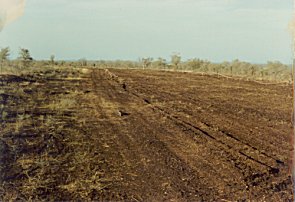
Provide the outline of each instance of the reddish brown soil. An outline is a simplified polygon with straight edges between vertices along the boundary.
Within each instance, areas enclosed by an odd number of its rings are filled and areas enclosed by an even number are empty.
[[[290,155],[292,147],[290,141],[292,129],[291,119],[292,103],[292,85],[264,85],[251,81],[235,80],[195,74],[158,71],[124,70],[100,70],[94,69],[85,74],[66,71],[11,78],[2,77],[6,82],[6,91],[8,92],[15,83],[24,89],[25,93],[17,99],[13,93],[1,93],[2,100],[9,117],[6,121],[2,121],[1,144],[2,160],[6,166],[2,167],[2,190],[11,193],[17,199],[29,199],[27,193],[35,194],[30,199],[47,200],[85,200],[116,201],[120,200],[135,201],[241,201],[249,200],[260,201],[292,201],[292,181],[289,172]],[[50,127],[38,127],[38,121],[33,118],[30,126],[21,128],[18,132],[11,132],[8,122],[15,122],[15,105],[21,106],[17,112],[38,116],[42,113],[46,115],[51,114],[55,121]],[[76,106],[59,113],[38,106],[65,94],[72,94],[76,101]],[[47,169],[31,164],[26,166],[17,164],[18,160],[26,155],[36,159],[45,154],[50,158]],[[45,182],[30,193],[24,186],[30,178],[38,176]],[[43,94],[43,99],[38,100],[37,92]],[[78,77],[81,79],[66,79],[70,77]],[[13,99],[17,105],[8,101]],[[30,141],[32,134],[35,139]]]

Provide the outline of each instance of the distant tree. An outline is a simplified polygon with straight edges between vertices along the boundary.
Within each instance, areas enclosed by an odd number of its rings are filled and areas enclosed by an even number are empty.
[[[157,59],[157,60],[152,63],[152,65],[154,68],[165,69],[167,65],[167,61],[164,59],[160,57]]]
[[[203,62],[200,68],[200,72],[205,72],[205,73],[209,71],[210,69],[211,63],[208,61],[203,61]]]
[[[203,64],[205,62],[199,59],[193,58],[195,59],[192,59],[188,61],[187,60],[187,64],[188,68],[195,71],[201,69],[201,68]]]
[[[286,73],[287,71],[288,73],[288,66],[285,65],[278,61],[273,61],[275,62],[268,61],[268,62],[265,68],[265,72],[266,70],[268,74],[269,75],[274,79],[276,80],[279,76]]]
[[[1,69],[1,73],[2,71],[2,70],[4,62],[6,62],[8,59],[10,55],[10,51],[9,47],[5,47],[7,48],[2,48],[0,51],[0,57]]]
[[[233,75],[233,66],[231,65],[230,64],[228,68],[231,76]]]
[[[232,69],[231,64],[227,61],[225,61],[221,63],[220,66],[221,66],[220,69],[220,73],[226,74],[230,74],[231,76],[232,72]]]
[[[87,66],[87,59],[86,58],[82,58],[78,60],[78,61],[81,66]]]
[[[1,62],[7,60],[8,60],[8,58],[10,55],[10,51],[9,47],[5,47],[7,48],[2,48],[0,51],[0,58]]]
[[[150,67],[151,63],[152,65],[153,58],[149,58],[151,57],[147,58],[142,58],[141,61],[143,69]]]
[[[221,74],[225,74],[229,72],[230,66],[229,62],[225,62],[227,61],[223,62],[219,65],[219,73]]]
[[[181,62],[181,56],[178,54],[173,54],[171,57],[171,64],[172,64],[174,69],[177,70],[175,69],[179,69],[179,66]]]
[[[23,67],[28,67],[29,65],[33,60],[33,59],[30,54],[29,50],[24,48],[21,48],[19,52],[19,58],[18,58],[21,62]]]
[[[219,64],[211,63],[210,63],[208,67],[208,71],[212,73],[217,73],[218,72]]]
[[[62,61],[59,62],[59,65],[63,66],[67,63],[66,62],[62,60]]]
[[[51,55],[50,58],[50,62],[53,66],[55,63],[55,55]]]
[[[254,66],[252,64],[251,69],[251,76],[253,77],[255,73],[256,70]]]
[[[249,75],[249,71],[251,74],[251,67],[252,65],[250,63],[246,62],[241,62],[240,65],[240,72],[241,74],[246,76]]]
[[[236,75],[240,74],[240,68],[241,62],[237,59],[233,60],[231,63],[231,68],[230,66],[231,71],[231,75]]]

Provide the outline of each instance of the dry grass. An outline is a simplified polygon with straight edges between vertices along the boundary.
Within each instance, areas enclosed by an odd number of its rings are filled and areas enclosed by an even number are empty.
[[[76,102],[74,98],[64,97],[66,98],[61,98],[60,100],[54,101],[50,103],[46,106],[44,107],[47,108],[50,110],[60,112],[73,108],[76,106]]]
[[[2,173],[0,180],[1,184],[0,189],[0,201],[52,201],[56,200],[60,201],[66,199],[87,200],[94,192],[98,193],[108,185],[98,165],[102,162],[99,158],[98,151],[93,147],[91,139],[84,135],[85,127],[87,121],[80,112],[78,103],[79,97],[85,93],[73,85],[80,80],[66,79],[69,78],[80,77],[76,71],[62,70],[54,70],[57,71],[62,71],[58,74],[53,72],[49,72],[42,75],[41,80],[33,83],[28,82],[16,83],[14,81],[9,83],[1,90],[0,94],[10,95],[4,103],[0,96],[1,123],[3,128],[0,133],[0,138],[5,148],[0,148],[3,156],[0,160]],[[52,96],[47,95],[48,90],[56,89],[49,85],[61,85],[55,83],[51,84],[45,79],[50,78],[64,78],[64,84],[63,93]],[[30,89],[33,93],[28,94],[24,91]]]

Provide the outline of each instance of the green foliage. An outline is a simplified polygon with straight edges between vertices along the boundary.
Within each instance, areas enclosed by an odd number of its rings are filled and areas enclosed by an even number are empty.
[[[5,62],[7,62],[8,59],[10,55],[10,51],[9,47],[5,47],[7,48],[2,48],[0,51],[0,60],[1,72],[2,74],[2,69]]]
[[[282,62],[274,61],[275,62],[268,61],[268,62],[264,69],[264,72],[267,72],[268,77],[275,80],[280,79],[283,75],[284,74],[287,72],[288,72],[288,66],[281,63]]]
[[[19,52],[19,58],[18,58],[20,61],[22,65],[22,67],[28,67],[29,65],[33,60],[33,59],[30,54],[29,50],[24,48],[21,48]]]
[[[8,60],[8,59],[10,55],[10,51],[9,47],[4,47],[6,48],[2,48],[0,51],[0,57],[1,63],[4,61]]]
[[[53,66],[55,63],[55,57],[56,56],[52,55],[50,57],[50,62]]]
[[[184,66],[187,67],[185,68],[193,71],[207,71],[208,69],[208,62],[206,61],[194,58],[195,59],[191,59],[186,62]]]
[[[160,69],[165,69],[167,66],[167,61],[164,59],[160,57],[155,61],[153,62],[152,63],[153,68]]]
[[[181,62],[181,56],[178,54],[173,54],[171,57],[171,64],[172,64],[174,69],[179,69],[179,66]]]

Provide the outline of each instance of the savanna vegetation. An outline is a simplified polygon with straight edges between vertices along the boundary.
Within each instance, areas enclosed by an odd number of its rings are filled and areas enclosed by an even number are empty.
[[[183,60],[179,54],[172,54],[170,60],[160,57],[156,59],[150,57],[146,58],[141,58],[137,61],[117,60],[112,61],[104,60],[87,60],[86,58],[82,58],[75,61],[68,61],[58,60],[53,54],[46,60],[34,60],[28,49],[20,48],[19,53],[19,57],[15,59],[10,58],[10,51],[9,46],[5,48],[2,48],[0,52],[1,72],[7,72],[18,73],[24,71],[43,69],[53,67],[73,67],[77,68],[81,67],[104,68],[140,69],[149,69],[173,71],[187,71],[208,74],[215,74],[227,76],[231,76],[257,80],[262,80],[283,82],[292,82],[293,78],[293,73],[291,65],[284,64],[278,61],[269,61],[265,64],[255,64],[239,60],[227,61],[220,63],[215,63],[205,60],[195,58],[187,60]]]

